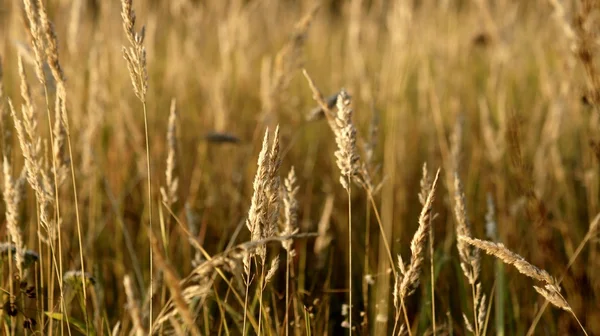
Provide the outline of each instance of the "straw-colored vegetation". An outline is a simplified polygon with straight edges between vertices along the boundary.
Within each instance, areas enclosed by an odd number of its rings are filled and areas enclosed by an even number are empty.
[[[597,67],[600,6],[592,0],[420,0],[246,0],[194,1],[14,0],[0,3],[0,144],[3,171],[0,237],[0,335],[341,335],[600,335],[600,266],[597,235],[600,210],[600,73]]]

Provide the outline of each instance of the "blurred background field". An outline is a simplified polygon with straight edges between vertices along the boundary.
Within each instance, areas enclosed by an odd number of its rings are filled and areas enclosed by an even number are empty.
[[[417,291],[404,303],[412,334],[469,335],[463,316],[473,317],[472,292],[462,272],[456,242],[454,173],[461,178],[473,237],[498,241],[562,281],[562,293],[589,334],[600,334],[600,278],[597,240],[589,225],[599,212],[600,125],[600,78],[596,71],[600,9],[592,0],[487,1],[483,0],[313,0],[134,1],[137,32],[144,26],[148,77],[147,106],[152,202],[148,200],[144,109],[133,89],[122,47],[131,45],[123,31],[122,4],[116,1],[84,0],[42,0],[57,37],[59,61],[65,76],[66,107],[72,151],[65,160],[69,176],[57,188],[60,249],[53,249],[41,227],[35,193],[19,175],[24,163],[8,101],[9,97],[18,112],[23,102],[18,63],[20,54],[31,92],[45,166],[52,167],[51,142],[57,86],[46,64],[46,86],[38,81],[30,26],[23,2],[0,1],[1,96],[3,155],[23,188],[17,219],[25,248],[40,254],[40,260],[21,274],[25,287],[20,289],[14,262],[4,254],[0,284],[3,290],[2,329],[4,334],[129,334],[130,330],[188,334],[180,307],[173,308],[169,279],[192,291],[190,277],[208,259],[251,239],[245,224],[253,193],[253,181],[264,132],[279,125],[283,179],[293,165],[297,176],[298,225],[301,233],[319,232],[320,236],[294,239],[295,255],[290,261],[289,333],[296,335],[337,335],[347,331],[348,277],[348,195],[340,184],[334,153],[337,145],[326,120],[309,115],[317,105],[301,69],[306,71],[326,97],[345,88],[351,96],[359,148],[377,188],[374,201],[393,254],[409,261],[411,239],[419,224],[422,165],[426,162],[430,172],[442,168],[433,206],[434,267],[426,263]],[[355,187],[351,195],[352,229],[353,329],[359,335],[391,334],[395,320],[393,300],[394,280],[375,214],[366,193]],[[536,282],[482,254],[481,285],[488,299],[486,328],[479,335],[573,335],[583,333],[571,314],[550,306],[532,287]],[[240,260],[193,281],[197,292],[185,300],[201,335],[242,335],[244,315],[245,284]],[[281,268],[264,290],[261,315],[252,286],[248,312],[266,335],[285,335],[286,253],[277,242],[268,244],[269,256],[281,255]],[[169,148],[175,148],[173,175],[179,180],[172,199],[165,203],[159,189],[168,185],[165,175]],[[95,282],[86,286],[85,298],[80,284],[60,286],[68,270],[81,270]],[[137,326],[123,283],[129,275],[142,326]],[[175,137],[167,138],[170,110],[176,111]],[[12,241],[6,225],[0,226],[1,241]],[[162,311],[173,310],[172,320],[160,321]],[[38,293],[31,299],[23,293],[31,285]],[[153,245],[148,230],[150,207],[152,212]],[[151,245],[159,253],[159,261],[150,259]],[[9,315],[11,302],[19,313]],[[152,276],[153,301],[148,301]],[[256,335],[255,324],[245,331]],[[31,329],[22,324],[35,319]]]

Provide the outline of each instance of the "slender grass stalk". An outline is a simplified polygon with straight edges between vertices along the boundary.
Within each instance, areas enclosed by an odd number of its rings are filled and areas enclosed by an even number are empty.
[[[352,298],[353,294],[352,287],[352,216],[351,193],[351,183],[350,176],[347,176],[347,180],[348,185],[347,189],[348,201],[348,273],[349,295],[349,327],[350,335],[352,335],[352,330],[353,326],[352,321],[352,314],[353,302]]]
[[[383,224],[377,207],[373,196],[371,191],[367,191],[367,194],[370,201],[373,209],[373,214],[374,212],[382,236],[382,240],[384,243],[385,248],[387,252],[390,263],[390,266],[393,273],[395,276],[397,273],[397,269],[394,267],[394,263],[390,245],[384,231]]]
[[[251,281],[250,274],[250,269],[248,269],[246,273],[245,271],[246,276],[245,283],[245,288],[244,309],[243,328],[242,335],[245,336],[246,334],[246,326],[248,306],[249,286]],[[252,263],[249,261],[246,262],[246,260],[244,257],[244,264],[248,263],[249,266]],[[250,258],[249,255],[248,258]]]
[[[365,306],[364,311],[364,322],[365,326],[363,331],[367,333],[369,332],[369,290],[370,280],[366,279],[368,275],[370,278],[370,229],[371,213],[370,204],[368,200],[365,203],[366,212],[365,229],[365,258],[364,262],[363,279],[363,301]]]
[[[144,26],[139,33],[135,32],[135,23],[136,17],[132,5],[132,0],[121,0],[122,10],[123,27],[130,44],[129,48],[123,47],[123,55],[126,61],[134,91],[143,106],[144,131],[145,135],[147,187],[148,203],[148,240],[153,231],[152,190],[152,177],[150,155],[150,147],[147,106],[148,72],[147,73],[146,50],[144,45],[145,31]],[[149,290],[150,296],[148,300],[149,308],[149,320],[150,330],[152,329],[153,313],[154,278],[153,261],[153,246],[149,243],[149,271],[150,283]]]
[[[264,269],[264,263],[261,263],[261,272],[259,286],[260,286],[258,300],[259,298],[259,307],[258,326],[258,330],[257,335],[261,335],[262,320],[263,302],[264,276],[265,278]]]
[[[285,314],[284,318],[285,326],[285,336],[289,336],[289,285],[290,267],[291,259],[290,261],[291,255],[290,251],[287,253],[286,264],[286,283],[285,304]]]
[[[296,185],[296,177],[294,167],[292,167],[287,177],[284,181],[283,195],[284,213],[284,230],[280,232],[280,236],[287,236],[295,234],[299,231],[297,227],[297,215],[298,207],[297,196],[298,188]],[[286,276],[285,313],[284,319],[285,323],[285,332],[286,336],[289,336],[289,308],[290,266],[295,255],[295,251],[293,248],[293,240],[283,241],[282,246],[287,251],[286,264]]]
[[[430,230],[429,235],[429,241],[430,269],[431,285],[430,283],[431,291],[431,306],[433,335],[435,336],[437,333],[436,319],[435,304],[435,281],[434,258],[434,236],[432,230]]]
[[[144,123],[145,134],[146,152],[146,158],[148,198],[148,216],[149,214],[148,223],[148,228],[150,233],[154,232],[153,231],[152,204],[152,181],[150,164],[150,146],[149,141],[148,122],[147,109],[145,100],[143,101]],[[150,243],[149,250],[149,261],[150,283],[150,288],[149,292],[152,297],[154,292],[154,288],[153,255],[153,247]],[[149,312],[150,326],[152,326],[153,312],[153,300],[151,296],[148,301],[149,301]]]

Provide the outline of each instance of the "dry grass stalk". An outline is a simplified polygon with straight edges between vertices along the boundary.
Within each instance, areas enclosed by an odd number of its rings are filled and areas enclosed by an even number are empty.
[[[358,154],[356,143],[356,129],[353,123],[352,118],[353,111],[350,106],[351,101],[349,96],[343,88],[337,98],[337,114],[333,123],[330,122],[338,149],[335,151],[336,162],[341,173],[340,182],[348,194],[348,272],[349,320],[348,326],[352,335],[353,323],[353,316],[352,311],[353,307],[352,268],[352,220],[351,197],[351,180],[357,180],[360,169],[360,158]]]
[[[284,211],[284,229],[279,235],[285,236],[294,235],[299,231],[298,227],[297,218],[298,207],[297,194],[299,189],[296,185],[296,177],[294,167],[292,167],[287,177],[284,181],[283,197]],[[285,317],[285,324],[286,336],[289,335],[289,319],[288,315],[289,309],[289,289],[290,265],[295,254],[295,250],[292,249],[293,240],[287,240],[281,243],[283,247],[287,252],[286,269],[286,276]]]
[[[431,292],[431,302],[432,324],[433,334],[435,335],[437,331],[436,313],[435,306],[435,284],[434,243],[434,232],[433,228],[428,229],[429,241],[430,274],[431,278],[430,280]],[[424,207],[426,203],[428,195],[431,189],[432,185],[429,175],[426,162],[424,163],[422,169],[422,177],[420,183],[421,190],[418,196],[420,204]],[[430,226],[432,221],[434,216],[429,216]]]
[[[6,207],[6,226],[11,240],[15,247],[15,257],[17,269],[21,278],[23,277],[23,258],[24,244],[22,238],[21,231],[19,227],[18,220],[19,212],[18,208],[21,200],[21,195],[12,176],[12,170],[7,157],[4,157],[3,164],[4,182],[3,195]]]
[[[293,166],[284,181],[283,203],[284,207],[284,230],[279,234],[284,236],[296,234],[299,230],[298,228],[297,217],[298,207],[297,194],[299,189],[296,183],[296,176],[294,168]],[[291,252],[292,250],[292,240],[283,242],[282,246],[286,251]]]
[[[405,314],[405,323],[409,325],[407,314],[404,304],[406,298],[414,293],[419,284],[424,260],[426,243],[431,227],[431,215],[434,197],[440,172],[439,168],[436,173],[435,177],[428,190],[419,219],[419,226],[413,237],[411,244],[411,255],[410,264],[406,268],[399,254],[399,273],[396,277],[396,281],[393,294],[394,298],[394,304],[397,312],[396,316],[395,329],[397,325],[401,309]]]
[[[479,251],[463,241],[459,239],[457,243],[458,250],[461,262],[461,267],[465,276],[471,285],[475,285],[478,279],[480,272],[480,258]],[[466,208],[464,191],[460,180],[457,173],[454,174],[455,204],[454,211],[457,222],[456,231],[458,236],[472,237],[471,231]]]
[[[171,297],[178,312],[189,329],[190,333],[195,336],[200,335],[200,333],[196,324],[193,316],[185,299],[180,285],[180,281],[174,269],[161,253],[159,244],[155,237],[151,234],[151,242],[153,246],[154,258],[158,267],[164,273],[165,281],[171,294]]]
[[[171,102],[170,112],[168,122],[167,135],[168,157],[167,155],[165,175],[166,181],[166,186],[160,189],[163,201],[165,203],[170,207],[178,200],[177,191],[178,193],[178,177],[175,177],[177,141],[177,127],[176,123],[177,121],[176,102],[174,98]]]
[[[413,237],[411,244],[411,261],[407,268],[404,267],[406,272],[401,272],[400,278],[397,284],[398,290],[398,294],[397,295],[401,300],[413,294],[419,283],[419,279],[423,264],[425,252],[425,246],[431,226],[431,214],[434,197],[440,172],[439,168],[427,193],[427,195],[419,219],[419,226]]]
[[[129,48],[123,47],[122,52],[126,61],[134,91],[139,100],[145,104],[148,85],[148,78],[146,56],[146,50],[144,44],[145,30],[144,26],[139,33],[135,32],[135,26],[136,16],[132,6],[132,0],[122,0],[122,11],[123,27],[130,44]]]
[[[375,191],[366,164],[360,160],[356,143],[357,141],[357,131],[352,119],[353,111],[350,106],[351,102],[351,96],[342,88],[336,98],[330,97],[326,101],[305,69],[303,71],[310,88],[313,93],[313,99],[318,103],[319,108],[314,108],[312,114],[320,114],[322,110],[327,119],[330,127],[334,134],[338,148],[335,153],[337,164],[342,176],[340,182],[344,188],[348,191],[349,186],[346,180],[352,180],[361,186],[371,195]],[[393,261],[390,254],[391,263]],[[372,131],[375,135],[376,130]]]
[[[251,241],[256,242],[276,236],[277,224],[280,208],[279,192],[280,184],[280,180],[278,174],[281,163],[280,155],[279,134],[279,126],[276,127],[273,142],[269,150],[269,133],[268,128],[265,132],[261,151],[258,160],[258,166],[253,185],[254,190],[246,224],[251,234]],[[261,292],[259,295],[259,323],[257,333],[261,333],[262,311],[262,291],[266,283],[264,275],[267,254],[266,246],[260,244],[255,250],[244,254],[243,261],[246,278],[246,301],[244,305],[244,332],[245,334],[248,293],[250,283],[251,263],[251,258],[258,255],[261,268]],[[267,274],[271,276],[278,264],[272,264]]]
[[[509,250],[502,244],[477,239],[464,235],[459,235],[458,239],[464,243],[475,247],[482,250],[488,254],[492,255],[500,259],[506,263],[515,266],[519,272],[533,279],[550,284],[555,284],[555,279],[547,272],[534,266],[528,262],[521,256]]]
[[[55,119],[53,131],[53,143],[52,147],[53,155],[53,166],[55,179],[58,186],[62,185],[67,178],[69,157],[66,146],[67,129],[66,126],[66,106],[65,104],[64,95],[59,94],[56,98],[55,113]]]
[[[463,320],[465,321],[465,325],[468,331],[475,335],[482,334],[487,312],[486,299],[486,295],[484,295],[481,287],[481,283],[478,282],[475,286],[474,294],[473,298],[474,306],[474,310],[473,314],[475,319],[472,325],[464,312],[463,314]]]
[[[303,73],[313,94],[313,99],[317,102],[319,106],[326,118],[332,130],[336,129],[335,116],[334,108],[336,103],[339,96],[339,92],[335,97],[335,101],[333,96],[326,101],[321,92],[316,85],[306,70],[307,69],[303,69]]]
[[[148,335],[147,331],[145,331],[143,325],[139,306],[135,296],[130,277],[126,275],[123,280],[125,291],[127,298],[127,305],[126,307],[132,321],[133,325],[133,330],[137,336],[141,336]]]
[[[19,55],[18,60],[18,69],[20,80],[20,92],[24,103],[23,110],[26,114],[26,118],[23,119],[26,124],[26,129],[29,133],[29,136],[37,135],[37,121],[35,117],[36,112],[34,106],[31,94],[31,90],[28,82],[23,62],[21,55]]]
[[[67,164],[70,163],[77,232],[79,247],[81,268],[85,269],[81,229],[81,223],[79,211],[77,188],[74,167],[72,147],[66,105],[67,97],[67,93],[65,85],[65,76],[59,61],[58,44],[56,32],[53,25],[49,20],[46,10],[42,1],[38,0],[37,5],[40,24],[44,34],[45,39],[45,46],[44,50],[46,57],[46,61],[51,71],[57,86],[55,101],[55,113],[54,128],[50,134],[52,153],[52,166],[54,178],[55,207],[57,227],[60,229],[62,221],[60,213],[59,192],[59,187],[66,179],[69,169]],[[48,87],[44,82],[45,95],[49,126],[52,123],[50,115],[49,96]],[[58,238],[59,267],[62,272],[62,245],[60,235]],[[41,46],[44,43],[39,34],[33,38],[38,38],[37,44]],[[84,299],[87,297],[86,288],[83,286],[83,293]],[[82,275],[82,282],[85,280]]]
[[[420,181],[420,192],[418,195],[419,201],[422,206],[425,206],[426,201],[432,186],[432,182],[430,179],[428,171],[427,165],[428,164],[424,163],[422,169],[422,177]]]
[[[533,286],[535,290],[549,302],[555,306],[571,313],[581,328],[581,329],[586,336],[587,332],[564,297],[562,296],[559,282],[546,271],[538,268],[528,262],[521,256],[507,249],[503,244],[494,242],[476,239],[464,236],[459,236],[458,239],[463,241],[484,251],[488,254],[492,255],[506,263],[514,266],[521,273],[535,280],[545,283],[543,287]]]
[[[152,234],[153,226],[152,174],[151,170],[148,116],[146,103],[148,84],[148,77],[146,57],[146,50],[144,45],[145,31],[144,26],[139,33],[135,32],[135,21],[136,17],[132,7],[132,0],[121,0],[122,10],[121,14],[123,22],[123,27],[130,44],[129,48],[123,46],[122,52],[127,64],[128,69],[134,92],[142,104],[143,108],[143,112],[146,154],[146,159],[148,220],[148,231]],[[149,244],[150,254],[149,252],[150,260],[149,264],[150,278],[149,292],[154,293],[153,257],[152,244]],[[152,294],[148,297],[150,324],[152,326],[153,311]]]
[[[38,11],[41,27],[45,36],[45,43],[46,41],[45,50],[46,60],[52,72],[54,78],[58,85],[59,91],[64,91],[65,76],[59,61],[58,50],[58,45],[56,33],[52,24],[49,20],[44,5],[38,0]],[[43,43],[40,39],[39,44]]]
[[[545,283],[544,287],[540,287],[534,286],[536,291],[554,305],[559,308],[572,312],[571,307],[560,293],[560,286],[554,277],[544,270],[536,267],[528,262],[521,256],[507,249],[503,244],[471,238],[466,236],[459,236],[459,240],[478,248],[508,264],[513,265],[520,273],[538,281]]]
[[[246,225],[250,232],[252,241],[256,241],[274,236],[276,229],[277,218],[279,211],[279,201],[278,197],[279,179],[277,175],[280,164],[279,153],[279,128],[276,127],[273,143],[269,151],[269,131],[267,130],[264,137],[262,147],[258,160],[258,167],[253,185],[254,191]],[[257,254],[261,260],[263,265],[266,259],[266,248],[259,248]]]
[[[483,324],[479,323],[484,321],[486,312],[485,307],[486,296],[481,293],[481,285],[478,281],[480,273],[480,255],[478,250],[458,239],[457,244],[461,266],[463,273],[471,286],[473,301],[473,324],[467,323],[465,327],[475,335],[480,335]],[[454,180],[455,204],[454,211],[457,222],[456,231],[458,236],[472,236],[466,208],[465,197],[462,185],[457,173],[455,171]],[[466,314],[463,314],[463,320],[468,321]],[[458,149],[455,153],[461,153]]]
[[[273,142],[269,156],[270,160],[268,178],[265,193],[267,202],[268,214],[268,225],[265,226],[265,234],[264,238],[271,237],[276,235],[280,211],[280,182],[279,171],[281,164],[280,150],[279,133],[279,126],[277,126],[275,130]]]
[[[463,319],[468,322],[466,324],[467,329],[475,335],[480,335],[483,325],[478,322],[485,320],[485,303],[486,297],[482,293],[480,284],[478,281],[481,267],[480,262],[480,256],[478,250],[458,240],[457,247],[459,253],[461,268],[471,287],[471,291],[473,302],[473,323],[468,323],[469,320],[463,312]],[[457,236],[462,235],[472,237],[471,229],[468,217],[464,192],[458,173],[462,154],[462,143],[464,120],[460,114],[456,121],[454,129],[451,136],[451,163],[454,174],[454,212],[457,223],[456,228]]]
[[[19,120],[11,100],[9,98],[9,105],[13,119],[19,142],[25,162],[25,169],[27,173],[27,180],[34,191],[39,205],[41,225],[46,229],[51,242],[56,238],[56,224],[50,213],[54,205],[54,190],[50,181],[50,178],[43,167],[43,158],[41,154],[41,144],[36,132],[36,122],[30,110],[24,105],[22,112],[23,120]]]
[[[30,35],[31,35],[31,41],[35,58],[35,69],[36,75],[40,83],[45,86],[47,81],[44,72],[44,63],[43,58],[45,46],[44,45],[44,39],[42,35],[39,10],[40,4],[39,0],[32,2],[32,0],[23,0],[26,15],[28,19]]]
[[[263,290],[269,282],[273,279],[279,267],[279,260],[280,262],[279,256],[275,256],[271,261],[271,264],[269,269],[265,277],[265,279],[263,285]]]
[[[357,132],[352,120],[352,116],[353,112],[350,106],[351,100],[349,96],[343,88],[339,95],[336,103],[337,109],[337,113],[335,121],[335,127],[333,130],[336,142],[338,148],[335,153],[336,161],[341,174],[340,182],[344,188],[348,191],[350,187],[348,183],[351,179],[355,179],[359,175],[360,167],[360,157],[358,153],[356,144],[357,136]]]

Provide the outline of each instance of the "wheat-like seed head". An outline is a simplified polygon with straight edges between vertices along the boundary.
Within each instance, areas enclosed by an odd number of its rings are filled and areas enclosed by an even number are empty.
[[[507,249],[503,244],[477,239],[465,235],[461,235],[457,238],[464,243],[475,247],[482,250],[488,254],[495,256],[505,263],[515,266],[519,272],[533,279],[544,282],[548,284],[554,284],[555,280],[549,273],[544,270],[538,268],[528,262],[521,256]]]
[[[480,271],[480,260],[479,251],[463,241],[459,239],[457,242],[457,246],[461,262],[461,267],[465,276],[471,285],[474,285],[477,281]],[[465,203],[465,197],[461,183],[457,173],[455,173],[454,178],[455,202],[455,206],[454,211],[457,222],[456,229],[457,236],[463,236],[470,237],[472,236]]]
[[[279,263],[280,261],[279,256],[276,256],[272,259],[270,267],[265,277],[264,286],[266,286],[274,277],[279,267]]]
[[[122,52],[126,61],[134,91],[140,102],[145,103],[148,86],[148,78],[146,56],[146,50],[144,45],[145,31],[144,26],[139,33],[135,32],[135,21],[136,17],[132,7],[132,0],[122,0],[122,11],[121,15],[123,20],[123,27],[130,44],[129,48],[123,47]]]
[[[42,1],[38,1],[38,7],[40,22],[45,36],[46,46],[45,50],[46,60],[52,72],[53,76],[59,87],[64,87],[65,77],[59,61],[58,52],[58,44],[55,30],[48,18],[47,13]]]
[[[15,247],[15,254],[16,266],[21,276],[23,275],[23,256],[24,246],[18,222],[19,211],[18,210],[21,195],[16,188],[15,182],[12,176],[12,170],[7,157],[4,157],[3,164],[4,182],[3,195],[6,207],[6,222],[7,230],[11,239],[11,240]]]
[[[277,125],[274,134],[273,142],[269,156],[270,160],[269,165],[268,180],[267,187],[265,191],[265,195],[267,200],[267,206],[269,210],[267,224],[265,227],[265,234],[263,238],[275,236],[277,232],[277,227],[280,211],[280,184],[279,169],[281,165],[279,135],[279,126]]]
[[[34,118],[35,111],[33,103],[29,84],[28,83],[22,57],[19,54],[18,61],[18,70],[20,78],[20,91],[24,104],[23,110],[26,111],[28,118],[25,118],[26,121],[31,119],[32,123],[31,126],[28,127],[28,129],[36,129],[37,123]],[[33,130],[32,133],[36,133]]]
[[[571,311],[571,307],[560,293],[560,287],[555,278],[550,275],[547,271],[540,269],[528,262],[521,256],[507,249],[503,244],[494,242],[476,239],[465,236],[459,236],[458,239],[463,241],[484,251],[488,254],[492,255],[506,263],[514,266],[520,273],[529,277],[535,280],[540,281],[545,283],[544,287],[540,287],[534,286],[535,290],[555,306],[564,310]]]
[[[253,185],[254,191],[246,224],[251,234],[251,241],[257,241],[274,236],[277,230],[277,223],[279,212],[279,178],[278,173],[280,165],[279,148],[279,127],[277,127],[271,148],[269,150],[269,132],[267,128],[258,160],[258,166]],[[264,265],[266,258],[266,248],[263,246],[258,246],[256,253],[260,258]]]
[[[475,323],[477,324],[478,330],[481,330],[485,322],[486,315],[487,311],[486,302],[486,296],[483,292],[480,281],[476,286],[476,296],[474,300],[476,312],[476,319]]]
[[[438,169],[422,209],[419,219],[419,226],[413,237],[411,244],[411,259],[409,267],[403,272],[401,267],[401,282],[396,286],[399,286],[398,293],[399,298],[403,299],[411,295],[419,284],[419,279],[423,264],[425,247],[430,228],[431,219],[430,221],[434,197],[440,172],[440,170]],[[401,259],[399,264],[402,264]]]
[[[51,209],[54,204],[54,190],[50,181],[51,180],[47,173],[47,170],[43,168],[43,158],[40,153],[40,142],[35,133],[35,119],[28,119],[32,114],[27,113],[25,106],[22,112],[23,118],[22,122],[17,115],[11,100],[9,98],[8,102],[22,153],[24,158],[27,180],[34,191],[39,204],[40,218],[43,227],[47,230],[50,240],[56,238],[56,224],[50,213]]]
[[[39,8],[41,5],[39,0],[31,1],[33,0],[23,0],[26,15],[28,19],[32,45],[35,58],[35,71],[38,79],[42,85],[46,85],[46,78],[44,72],[44,63],[43,59],[44,49],[44,39],[42,35],[40,24],[41,24],[40,19]]]
[[[352,116],[353,112],[350,106],[352,100],[343,88],[338,96],[337,105],[337,113],[335,121],[335,129],[333,129],[337,146],[338,148],[335,153],[336,161],[341,174],[340,182],[345,189],[349,190],[348,180],[353,178],[358,175],[360,167],[359,164],[360,159],[356,145],[357,132],[352,120]]]
[[[136,16],[132,6],[132,0],[122,0],[121,2],[122,6],[122,10],[121,14],[123,22],[123,27],[127,37],[131,45],[135,45],[135,34],[136,36],[135,27]]]
[[[572,312],[572,309],[564,297],[560,293],[560,289],[559,285],[555,284],[547,284],[543,287],[533,286],[536,291],[552,304],[557,307],[566,311]]]
[[[251,234],[251,240],[254,241],[262,239],[263,235],[264,227],[267,221],[267,202],[265,194],[265,188],[268,182],[268,173],[270,160],[268,148],[269,138],[269,133],[267,128],[263,141],[261,152],[259,153],[258,166],[253,185],[254,191],[246,224]],[[259,255],[263,261],[267,251],[259,251]]]
[[[284,211],[284,230],[279,234],[284,236],[298,233],[297,218],[298,205],[297,198],[297,194],[299,189],[296,185],[296,177],[294,167],[292,167],[287,177],[284,181],[283,199]],[[289,252],[291,252],[292,244],[292,240],[282,242],[283,248]]]
[[[431,188],[431,183],[430,178],[428,174],[427,164],[425,163],[424,162],[422,169],[422,177],[420,181],[420,186],[421,190],[418,196],[419,197],[419,201],[422,206],[424,206],[427,199],[427,197]]]
[[[55,176],[57,185],[61,185],[66,180],[68,171],[68,161],[69,159],[66,144],[67,128],[65,127],[66,113],[66,108],[65,101],[60,94],[56,96],[55,117],[53,131],[53,140],[54,142],[52,147],[53,153],[53,158],[56,168]]]
[[[176,102],[174,98],[171,102],[170,112],[168,121],[167,134],[167,139],[168,153],[166,163],[165,177],[166,179],[166,187],[161,188],[161,193],[163,201],[170,206],[178,200],[177,192],[178,188],[178,179],[175,175],[176,157],[176,146],[177,142],[176,137],[176,121],[177,117],[176,108]]]

